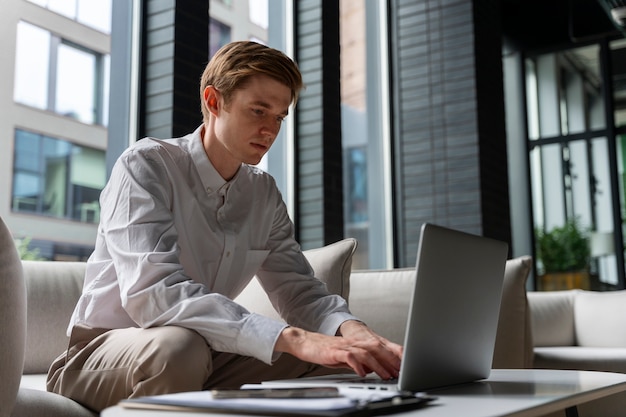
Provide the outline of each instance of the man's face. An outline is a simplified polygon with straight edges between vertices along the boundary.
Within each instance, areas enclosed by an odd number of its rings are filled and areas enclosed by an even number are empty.
[[[250,78],[246,84],[234,92],[229,103],[224,105],[223,96],[219,98],[220,104],[214,130],[217,141],[221,144],[226,152],[223,156],[227,158],[232,158],[232,162],[238,164],[242,162],[249,164],[256,165],[270,148],[279,132],[283,119],[287,116],[291,99],[291,91],[289,87],[267,76],[259,75]]]

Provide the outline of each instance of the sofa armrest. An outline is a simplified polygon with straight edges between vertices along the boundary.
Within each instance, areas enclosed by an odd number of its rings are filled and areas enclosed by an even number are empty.
[[[569,290],[567,291],[539,291],[527,293],[527,297],[531,314],[531,324],[534,346],[546,347],[549,346],[572,346],[576,345],[576,341],[574,321],[574,300],[578,290]]]
[[[49,366],[56,357],[67,349],[69,340],[66,333],[70,318],[82,291],[86,263],[79,262],[22,261],[27,292],[27,326],[24,373],[47,373]]]
[[[23,353],[26,336],[26,293],[21,262],[11,234],[1,217],[0,220],[0,352],[0,376],[2,380],[0,384],[0,416],[10,416],[15,403],[23,366]]]

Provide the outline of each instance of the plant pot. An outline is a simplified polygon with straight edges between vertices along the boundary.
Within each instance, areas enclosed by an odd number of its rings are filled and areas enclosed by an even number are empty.
[[[551,272],[540,276],[540,290],[547,291],[553,291],[575,289],[590,290],[590,275],[588,271],[571,271],[569,272]]]

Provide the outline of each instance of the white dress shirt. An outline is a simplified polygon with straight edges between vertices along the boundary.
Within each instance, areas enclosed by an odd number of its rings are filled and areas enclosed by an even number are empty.
[[[101,218],[94,252],[88,261],[83,292],[74,311],[68,331],[76,324],[105,329],[175,325],[193,329],[203,336],[214,350],[252,356],[270,364],[276,357],[274,345],[285,324],[250,312],[232,301],[256,274],[272,302],[285,320],[292,325],[334,336],[341,322],[356,318],[350,314],[345,301],[338,295],[329,295],[323,283],[313,277],[313,272],[293,236],[293,226],[273,178],[262,170],[243,164],[233,179],[227,182],[217,173],[204,151],[200,127],[193,133],[181,138],[162,140],[147,137],[125,151],[114,166],[108,183],[101,193]]]

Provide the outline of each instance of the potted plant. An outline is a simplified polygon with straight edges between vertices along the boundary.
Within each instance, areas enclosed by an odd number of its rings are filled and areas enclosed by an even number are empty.
[[[589,289],[589,266],[590,254],[589,239],[587,231],[582,229],[577,219],[569,219],[563,226],[555,227],[548,231],[536,229],[536,241],[537,257],[543,268],[543,273],[540,277],[541,289],[546,290],[553,290],[577,288]]]

